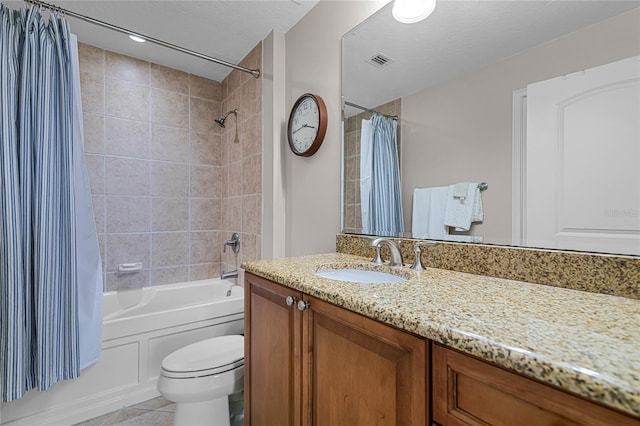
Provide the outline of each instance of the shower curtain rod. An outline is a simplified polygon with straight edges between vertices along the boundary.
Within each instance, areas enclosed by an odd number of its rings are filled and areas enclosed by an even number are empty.
[[[376,110],[371,109],[352,103],[348,101],[345,101],[344,104],[358,109],[373,113],[377,113],[383,115],[383,116],[391,118],[395,120],[399,120],[397,115],[392,115],[384,114]]]
[[[129,35],[140,37],[149,42],[196,57],[244,72],[252,74],[255,78],[259,78],[260,74],[260,69],[251,69],[209,56],[151,37],[93,18],[65,9],[55,5],[37,0],[24,0],[25,2],[73,17],[95,25]]]

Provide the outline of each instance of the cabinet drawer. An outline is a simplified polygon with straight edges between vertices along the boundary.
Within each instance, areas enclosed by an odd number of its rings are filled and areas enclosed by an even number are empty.
[[[535,381],[439,345],[433,344],[433,421],[443,425],[503,425],[507,426],[524,425],[528,426],[539,425],[557,426],[564,425],[640,425],[640,421]]]

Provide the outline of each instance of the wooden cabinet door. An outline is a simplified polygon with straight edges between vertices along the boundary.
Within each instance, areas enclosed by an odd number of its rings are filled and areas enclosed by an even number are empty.
[[[302,312],[297,309],[295,304],[288,306],[285,299],[289,296],[294,297],[296,303],[301,297],[301,293],[253,275],[246,272],[245,280],[245,424],[255,426],[301,426],[301,320]]]
[[[559,390],[439,345],[435,343],[432,348],[433,362],[432,378],[433,414],[434,421],[444,426],[453,425],[555,426],[584,425],[600,426],[607,425],[640,425],[640,421]]]
[[[303,339],[303,364],[307,370],[303,375],[303,392],[307,397],[303,404],[307,424],[318,426],[425,425],[428,418],[428,406],[426,357],[427,345],[426,340],[314,298],[305,296],[310,305],[305,312]]]

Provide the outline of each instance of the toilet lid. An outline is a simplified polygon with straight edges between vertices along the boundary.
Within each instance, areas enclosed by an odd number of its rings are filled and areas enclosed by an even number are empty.
[[[162,369],[168,372],[183,373],[192,373],[207,370],[218,369],[225,366],[231,368],[244,363],[244,336],[238,335],[223,336],[207,339],[184,347],[168,355],[162,362]]]

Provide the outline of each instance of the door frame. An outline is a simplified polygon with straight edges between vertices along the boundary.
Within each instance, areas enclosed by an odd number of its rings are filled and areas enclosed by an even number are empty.
[[[512,97],[512,233],[512,245],[522,245],[526,243],[526,190],[527,130],[527,89],[523,88],[514,91]]]

